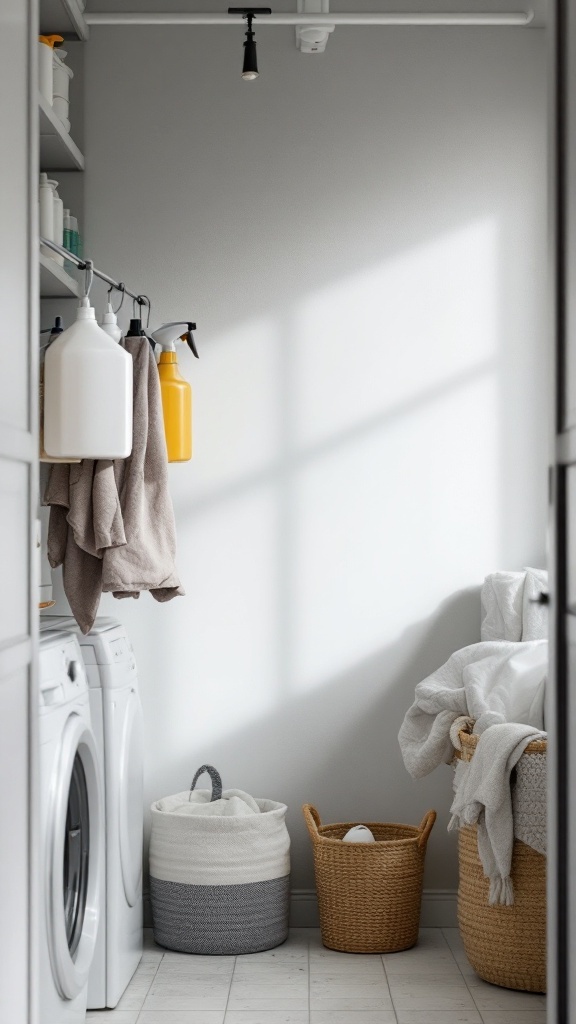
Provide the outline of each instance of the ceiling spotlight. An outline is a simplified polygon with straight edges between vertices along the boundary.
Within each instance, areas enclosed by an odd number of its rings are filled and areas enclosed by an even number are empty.
[[[259,76],[255,38],[252,28],[252,24],[253,18],[259,15],[269,15],[272,13],[270,8],[258,8],[235,7],[227,9],[229,14],[240,14],[246,19],[247,23],[246,39],[244,43],[244,57],[242,73],[242,79],[249,81],[254,80]]]

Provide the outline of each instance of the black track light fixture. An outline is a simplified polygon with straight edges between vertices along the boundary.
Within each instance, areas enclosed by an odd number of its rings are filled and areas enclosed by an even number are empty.
[[[247,23],[246,39],[244,43],[244,56],[242,74],[242,79],[248,81],[255,80],[259,75],[257,63],[257,57],[255,37],[252,27],[253,18],[262,15],[269,15],[272,13],[271,8],[239,7],[232,7],[227,10],[229,14],[241,15],[246,19]]]

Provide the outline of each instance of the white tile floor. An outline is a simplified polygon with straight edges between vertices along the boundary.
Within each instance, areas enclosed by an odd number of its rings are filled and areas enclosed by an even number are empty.
[[[142,962],[116,1010],[88,1012],[87,1020],[96,1024],[545,1024],[545,997],[498,988],[482,982],[467,962],[457,929],[422,929],[419,945],[410,951],[385,956],[341,954],[325,949],[316,929],[293,929],[287,942],[273,951],[237,957],[199,957],[165,951],[154,944],[150,930],[145,932],[145,948]]]

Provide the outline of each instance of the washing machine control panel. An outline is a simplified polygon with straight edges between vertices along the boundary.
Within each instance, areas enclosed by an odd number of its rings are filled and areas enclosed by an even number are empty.
[[[51,707],[76,699],[87,690],[87,681],[78,640],[72,634],[48,635],[44,632],[41,636],[40,653],[40,706]]]

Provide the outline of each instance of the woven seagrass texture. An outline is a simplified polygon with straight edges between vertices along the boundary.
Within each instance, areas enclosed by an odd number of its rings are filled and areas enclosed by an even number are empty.
[[[322,940],[328,948],[345,952],[370,953],[394,952],[410,948],[418,939],[424,863],[427,841],[436,817],[435,811],[429,811],[419,827],[397,824],[364,822],[376,838],[375,844],[342,843],[342,838],[355,823],[342,823],[322,826],[318,812],[310,805],[304,805],[303,812],[312,841]]]
[[[519,840],[514,841],[511,877],[513,881],[515,901],[512,906],[489,906],[489,881],[484,875],[478,852],[476,827],[466,827],[459,831],[459,859],[460,877],[458,899],[458,916],[461,934],[468,959],[480,977],[494,985],[531,992],[546,992],[546,857]],[[460,733],[463,760],[470,761],[479,737]],[[537,741],[528,745],[523,757],[546,752],[546,741]]]
[[[462,745],[462,749],[461,753],[456,750],[456,756],[461,757],[463,761],[469,762],[472,758],[480,737],[478,734],[469,734],[464,731],[459,731],[459,738]],[[547,740],[537,740],[529,743],[526,747],[523,756],[534,754],[547,754]]]

